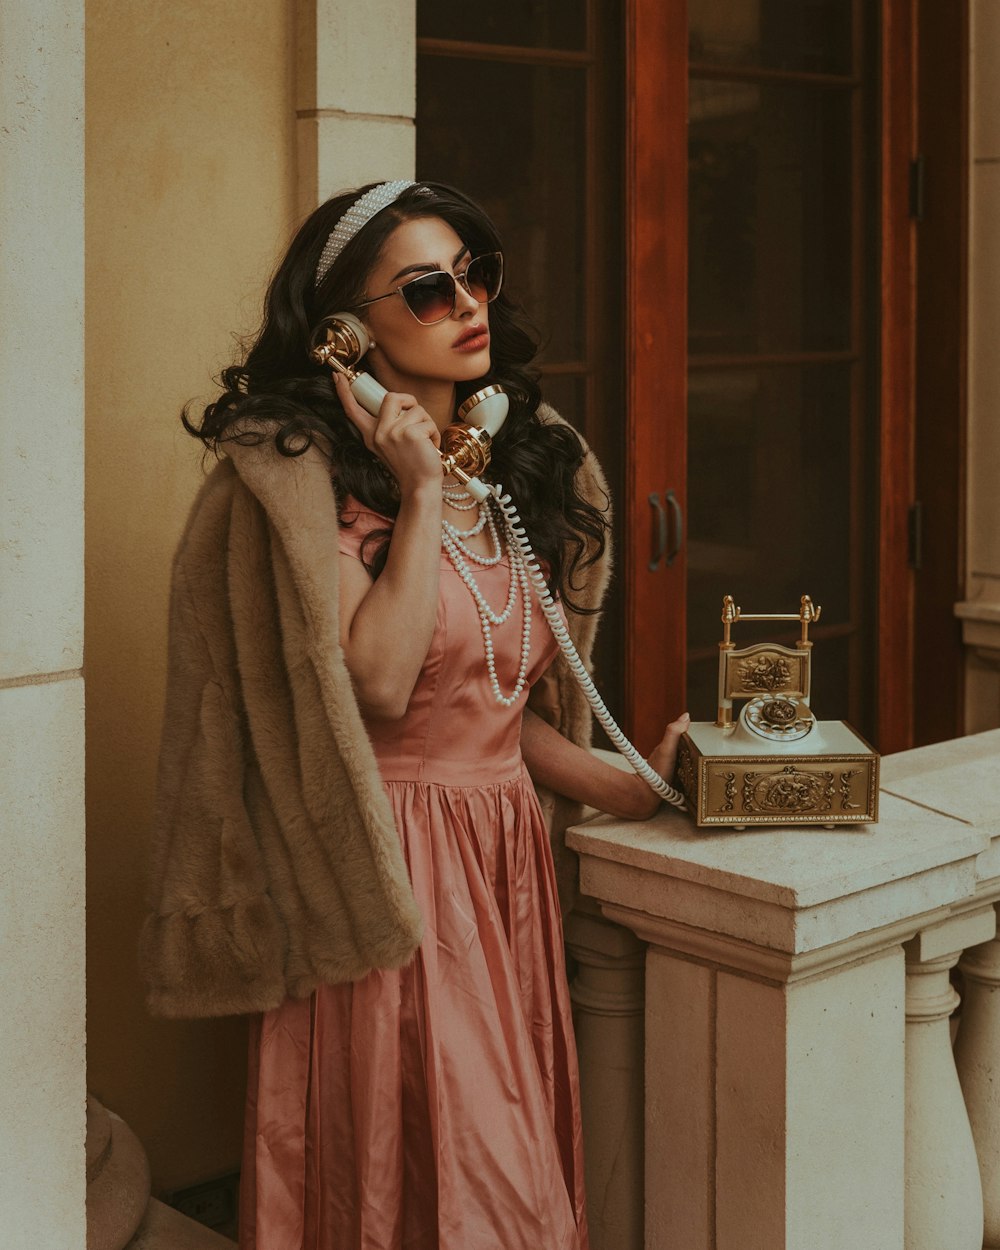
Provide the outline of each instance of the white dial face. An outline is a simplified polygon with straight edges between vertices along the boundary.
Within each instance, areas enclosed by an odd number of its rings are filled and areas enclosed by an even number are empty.
[[[763,695],[750,700],[743,708],[740,719],[754,734],[773,742],[791,742],[806,737],[815,723],[812,713],[806,704],[798,700],[784,696]]]

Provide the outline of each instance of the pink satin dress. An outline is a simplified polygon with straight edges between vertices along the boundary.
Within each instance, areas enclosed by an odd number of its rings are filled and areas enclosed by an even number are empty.
[[[479,617],[470,591],[442,553],[440,600],[433,641],[404,719],[368,726],[426,928],[414,961],[400,970],[374,971],[357,982],[319,987],[308,1000],[290,1000],[251,1021],[239,1239],[241,1250],[588,1250],[577,1064],[552,855],[538,801],[520,755],[519,733],[525,695],[510,709],[497,703],[488,684]],[[511,690],[520,659],[521,627],[517,608],[510,622],[493,631],[497,669],[504,692]],[[529,684],[551,663],[556,645],[536,603],[531,638]],[[494,611],[506,602],[510,573],[506,558],[493,568],[475,568],[476,580]],[[364,534],[388,523],[379,515],[359,511],[355,525],[341,531],[341,551],[358,559]]]

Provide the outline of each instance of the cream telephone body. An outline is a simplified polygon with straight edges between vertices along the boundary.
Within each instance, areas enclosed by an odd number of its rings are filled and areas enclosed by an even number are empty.
[[[552,597],[514,505],[500,486],[488,487],[477,477],[489,464],[491,442],[508,414],[508,399],[500,386],[488,386],[468,397],[458,410],[458,422],[447,427],[442,436],[442,473],[453,475],[480,504],[490,499],[499,512],[510,541],[517,546],[546,620],[598,719],[611,741],[636,771],[663,799],[685,810],[685,797],[655,772],[621,731],[603,702],[572,641]],[[370,338],[360,319],[346,312],[325,319],[316,330],[311,347],[312,359],[344,375],[358,403],[373,415],[378,415],[386,392],[374,377],[353,368],[369,348]],[[468,420],[474,412],[475,425]]]

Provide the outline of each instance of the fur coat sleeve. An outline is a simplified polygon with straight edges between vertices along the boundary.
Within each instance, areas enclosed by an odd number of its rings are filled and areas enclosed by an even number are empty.
[[[258,446],[227,445],[228,456],[211,472],[197,499],[173,565],[166,704],[158,778],[146,917],[140,940],[140,960],[152,1013],[173,1016],[208,1016],[268,1010],[287,996],[304,997],[320,982],[356,979],[374,967],[395,967],[409,960],[420,941],[422,926],[390,809],[353,694],[339,642],[337,520],[328,459],[317,445],[300,458],[281,457],[270,440]]]
[[[281,457],[270,439],[253,447],[231,442],[199,492],[174,559],[171,584],[166,699],[139,956],[150,1012],[163,1016],[200,1017],[270,1010],[288,996],[304,998],[320,983],[358,979],[373,968],[398,967],[411,958],[422,937],[422,924],[376,761],[356,703],[339,642],[337,518],[327,451],[317,444],[298,458]],[[590,715],[564,665],[557,661],[532,697],[545,716],[581,745],[589,743]],[[575,869],[560,835],[573,816],[573,806],[543,795],[551,819],[564,903],[573,898]],[[585,494],[604,508],[607,494],[590,452],[580,473]],[[597,604],[607,581],[606,562],[592,568],[583,597]],[[596,618],[575,617],[577,646],[588,659]]]

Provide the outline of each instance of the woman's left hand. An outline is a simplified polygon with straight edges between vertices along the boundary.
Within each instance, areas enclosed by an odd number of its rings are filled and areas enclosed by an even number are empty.
[[[649,754],[648,761],[652,768],[666,781],[671,784],[676,765],[677,755],[680,739],[690,725],[690,715],[686,712],[667,725],[662,740]],[[637,819],[648,819],[658,811],[662,798],[654,791],[636,774],[634,780],[642,793],[639,805],[641,812]]]
[[[531,709],[526,708],[522,719],[521,748],[529,772],[535,782],[577,801],[623,819],[647,820],[659,810],[661,797],[640,777],[629,768],[619,767],[572,743]],[[679,742],[690,723],[690,716],[685,713],[667,726],[662,740],[649,756],[649,763],[669,784],[674,773]]]

